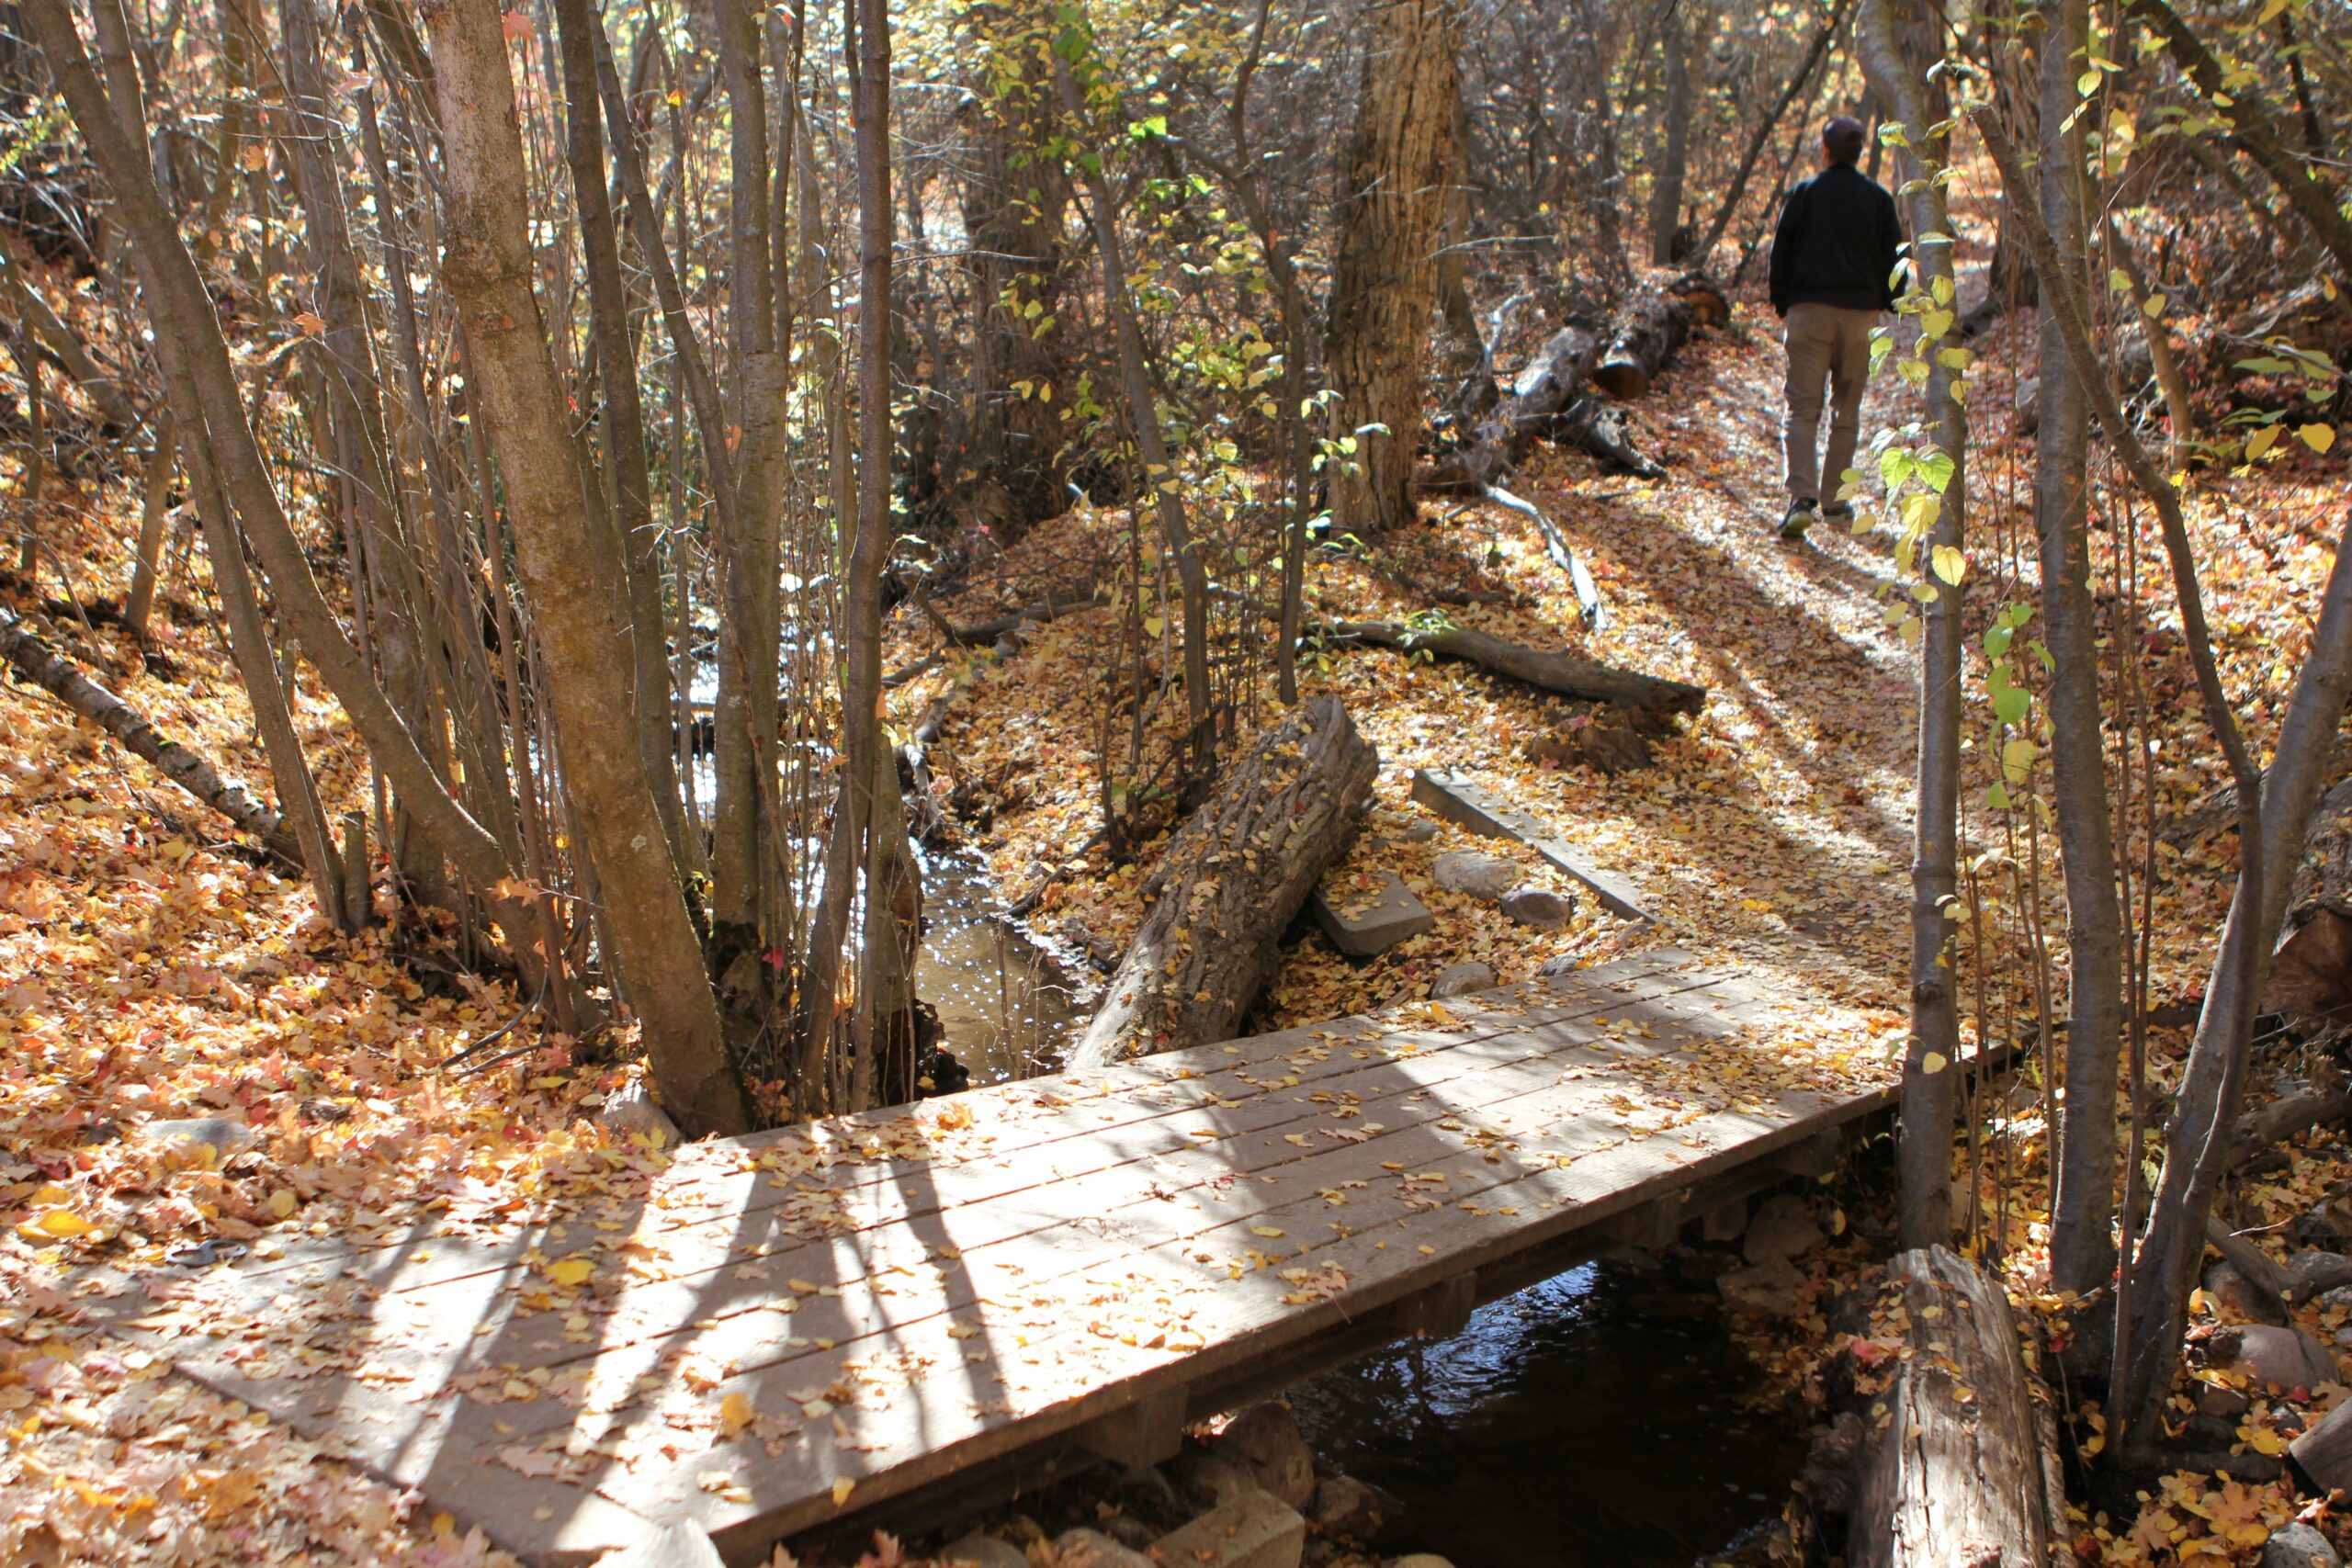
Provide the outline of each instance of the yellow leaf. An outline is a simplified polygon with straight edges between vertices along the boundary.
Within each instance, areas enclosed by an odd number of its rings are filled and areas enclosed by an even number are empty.
[[[2260,457],[2275,445],[2281,433],[2281,427],[2275,425],[2267,425],[2252,433],[2246,441],[2245,454],[2247,460],[2251,461]]]
[[[1252,1225],[1252,1233],[1260,1236],[1270,1238],[1280,1238],[1285,1234],[1282,1229],[1265,1225]]]
[[[1931,553],[1931,569],[1936,576],[1948,584],[1957,586],[1965,575],[1966,558],[1962,550],[1950,545],[1936,545]]]
[[[1949,1064],[1947,1058],[1939,1053],[1929,1052],[1922,1057],[1920,1063],[1920,1070],[1924,1076],[1933,1076],[1945,1070]]]
[[[2312,423],[2302,425],[2297,432],[2300,438],[2315,452],[2325,453],[2331,449],[2335,440],[2335,432],[2333,427],[2323,423]]]
[[[837,1480],[832,1483],[831,1491],[831,1497],[836,1507],[843,1506],[854,1490],[855,1483],[853,1479],[844,1477]]]
[[[721,1432],[728,1439],[736,1437],[753,1420],[754,1414],[751,1401],[744,1393],[737,1392],[727,1395],[721,1402],[719,1419]]]
[[[1163,632],[1165,625],[1164,617],[1151,616],[1145,619],[1141,625],[1146,635],[1157,637]]]
[[[281,1220],[291,1216],[298,1206],[298,1199],[290,1190],[279,1189],[269,1194],[267,1205],[272,1214]]]
[[[69,1210],[54,1209],[42,1215],[33,1223],[33,1228],[41,1234],[54,1238],[66,1238],[85,1235],[94,1228],[89,1221]]]
[[[548,1276],[560,1286],[577,1286],[587,1280],[594,1271],[594,1264],[584,1258],[568,1258],[549,1264],[545,1270]]]

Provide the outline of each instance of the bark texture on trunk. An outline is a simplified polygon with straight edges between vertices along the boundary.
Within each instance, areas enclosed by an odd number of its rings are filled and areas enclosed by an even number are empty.
[[[2053,1283],[2086,1296],[2109,1282],[2114,1267],[2117,1125],[2113,1106],[2119,1080],[2123,998],[2121,919],[2109,794],[2086,509],[2089,407],[2052,312],[2043,312],[2040,332],[2041,422],[2036,446],[2035,503],[2046,644],[2053,662],[2046,696],[2052,732],[2049,746],[2068,909],[2069,998],[2065,1056],[2066,1110],[2062,1125],[2051,1252]],[[2044,221],[2073,268],[2085,268],[2084,172],[2075,79],[2087,34],[2087,0],[2057,0],[2042,11],[2049,26],[2041,42],[2040,205]]]
[[[716,1001],[642,762],[625,578],[616,542],[588,505],[535,294],[526,222],[527,188],[499,10],[493,0],[443,0],[426,11],[447,169],[444,277],[461,316],[494,451],[557,719],[566,789],[597,877],[616,964],[641,1016],[654,1081],[665,1108],[689,1134],[745,1131],[749,1107],[726,1054]]]
[[[1175,836],[1141,891],[1152,906],[1121,965],[1108,982],[1104,1004],[1069,1054],[1069,1066],[1083,1067],[1231,1038],[1279,959],[1278,939],[1351,837],[1378,773],[1377,750],[1360,736],[1338,698],[1321,695],[1298,706],[1224,773],[1212,797]]]
[[[1956,897],[1962,637],[1959,592],[1946,586],[1924,608],[1912,886],[1910,979],[1913,1013],[1900,1108],[1901,1232],[1906,1246],[1939,1244],[1949,1234],[1951,1147],[1958,1102],[1959,1051],[1956,998],[1948,955],[1952,927],[1945,908]],[[1862,0],[1855,20],[1859,51],[1872,87],[1918,144],[1935,121],[1919,65],[1906,59],[1897,40],[1902,27],[1917,16],[1897,17],[1894,0]],[[1952,467],[1926,547],[1958,550],[1963,546],[1968,419],[1951,370],[1936,356],[1948,336],[1920,344],[1930,367],[1925,388],[1927,427]],[[1912,235],[1951,235],[1944,188],[1928,178],[1915,153],[1905,149],[1898,161]],[[1946,239],[1914,245],[1912,264],[1924,286],[1957,288],[1951,242]]]
[[[1889,1418],[1872,1421],[1849,1525],[1848,1561],[1857,1568],[2053,1568],[2053,1542],[2064,1551],[2064,1489],[2007,1300],[1999,1285],[1961,1256],[1941,1246],[1903,1253],[1891,1263],[1888,1276],[1900,1286],[1913,1340],[1883,1399]]]
[[[1368,534],[1408,523],[1413,515],[1411,479],[1421,418],[1423,378],[1447,186],[1458,177],[1457,116],[1462,17],[1453,0],[1382,0],[1370,9],[1359,121],[1348,152],[1338,220],[1338,248],[1326,337],[1327,379],[1339,394],[1332,438],[1357,442],[1351,461],[1330,467],[1332,513],[1338,531]]]

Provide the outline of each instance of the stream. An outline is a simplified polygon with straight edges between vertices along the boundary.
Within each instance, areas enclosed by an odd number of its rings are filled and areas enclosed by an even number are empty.
[[[1294,1388],[1289,1395],[1311,1445],[1344,1472],[1385,1487],[1407,1505],[1414,1544],[1467,1568],[1586,1563],[1619,1568],[1685,1568],[1693,1563],[1764,1561],[1747,1554],[1776,1519],[1806,1448],[1801,1424],[1746,1408],[1759,1374],[1724,1331],[1713,1291],[1630,1252],[1587,1263],[1479,1309],[1461,1333],[1442,1341],[1396,1345]],[[978,1086],[1054,1071],[1060,1049],[1090,1013],[1091,992],[1069,978],[1080,972],[1002,917],[985,867],[970,857],[921,850],[927,927],[917,973],[919,994],[938,1010],[947,1044]]]

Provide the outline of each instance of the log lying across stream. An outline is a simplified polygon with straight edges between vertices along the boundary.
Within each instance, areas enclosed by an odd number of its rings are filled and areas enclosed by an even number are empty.
[[[1901,1254],[1889,1266],[1889,1279],[1900,1285],[1908,1344],[1881,1404],[1886,1415],[1869,1417],[1848,1533],[1847,1562],[1857,1568],[2050,1568],[2052,1541],[2064,1541],[2064,1495],[2048,1402],[2037,1399],[2007,1301],[2000,1286],[1959,1255],[1941,1246]]]
[[[1141,890],[1150,910],[1105,991],[1105,1003],[1067,1056],[1070,1067],[1096,1066],[1152,1053],[1229,1040],[1279,961],[1278,940],[1331,863],[1343,851],[1370,796],[1379,760],[1336,697],[1326,695],[1302,703],[1226,772],[1210,798],[1178,832]]]

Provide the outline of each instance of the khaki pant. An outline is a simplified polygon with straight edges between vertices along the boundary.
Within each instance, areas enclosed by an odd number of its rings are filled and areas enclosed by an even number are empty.
[[[1833,500],[1853,458],[1858,438],[1859,409],[1869,368],[1870,335],[1880,313],[1813,302],[1792,304],[1785,319],[1786,378],[1783,435],[1786,488],[1792,500]],[[1832,407],[1826,452],[1819,450],[1819,431],[1826,380]]]

